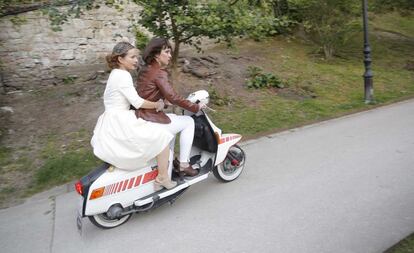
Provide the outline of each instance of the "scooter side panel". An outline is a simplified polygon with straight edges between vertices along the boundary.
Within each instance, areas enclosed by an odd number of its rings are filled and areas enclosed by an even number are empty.
[[[132,205],[135,200],[153,193],[154,191],[154,180],[158,173],[158,170],[154,169],[154,171],[151,166],[149,166],[142,169],[134,171],[128,171],[116,169],[113,172],[107,171],[98,178],[92,185],[89,192],[85,211],[85,215],[88,216],[106,212],[112,204],[121,204],[124,208]],[[103,188],[103,192],[102,197],[91,199],[91,196],[94,190],[100,189]]]

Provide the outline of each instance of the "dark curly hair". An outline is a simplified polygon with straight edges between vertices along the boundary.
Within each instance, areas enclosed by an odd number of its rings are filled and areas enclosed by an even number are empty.
[[[118,57],[124,57],[127,55],[128,51],[132,49],[136,49],[133,45],[128,42],[118,42],[114,47],[111,54],[107,55],[106,58],[107,63],[109,68],[111,69],[118,68],[119,66],[119,62]]]
[[[168,48],[172,51],[172,47],[168,40],[164,38],[154,37],[156,38],[152,38],[144,50],[142,56],[143,61],[148,65],[152,63],[155,59],[156,56],[160,54],[162,50]]]

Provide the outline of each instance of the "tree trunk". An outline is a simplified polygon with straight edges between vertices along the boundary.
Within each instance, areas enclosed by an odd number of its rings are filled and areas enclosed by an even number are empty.
[[[323,45],[324,55],[325,55],[325,59],[331,59],[333,57],[334,49],[332,46],[333,45]]]
[[[172,31],[174,46],[173,53],[171,61],[171,64],[172,76],[174,80],[177,76],[177,62],[179,54],[180,42],[180,34],[177,27],[174,16],[173,17],[170,13],[171,19],[171,23]]]
[[[285,0],[273,0],[271,4],[272,6],[274,17],[277,18],[282,16],[288,14],[289,10],[288,2]]]
[[[172,62],[172,67],[177,67],[177,63],[179,54],[180,47],[180,43],[179,39],[174,38],[173,41],[174,39],[174,46],[172,58],[171,64]]]
[[[174,38],[174,46],[172,58],[171,63],[172,79],[175,80],[177,79],[178,75],[177,63],[179,54],[180,44],[179,39]]]

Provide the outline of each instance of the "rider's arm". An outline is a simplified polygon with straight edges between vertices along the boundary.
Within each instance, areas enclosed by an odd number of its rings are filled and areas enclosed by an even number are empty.
[[[133,85],[132,78],[130,75],[124,82],[120,82],[119,89],[122,94],[126,97],[130,104],[136,108],[136,109],[140,108],[151,109],[156,109],[160,107],[159,103],[161,102],[153,102],[146,100],[145,100],[139,96],[138,95]]]
[[[177,105],[187,110],[195,113],[199,111],[200,107],[198,104],[193,103],[188,100],[185,99],[175,92],[175,91],[169,83],[168,80],[167,73],[164,71],[160,71],[160,74],[158,74],[155,80],[155,83],[165,98],[166,99],[171,103],[175,105]]]

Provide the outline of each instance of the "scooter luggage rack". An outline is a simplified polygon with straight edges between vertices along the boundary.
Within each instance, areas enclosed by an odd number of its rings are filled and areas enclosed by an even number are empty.
[[[212,162],[211,159],[204,166],[200,168],[200,172],[197,176],[189,178],[185,177],[184,181],[178,182],[177,186],[169,190],[167,189],[163,189],[159,191],[153,193],[147,196],[137,200],[134,203],[134,205],[139,207],[152,203],[169,196],[174,194],[188,187],[193,184],[197,183],[208,178],[208,175],[210,171],[208,168],[210,167]]]

